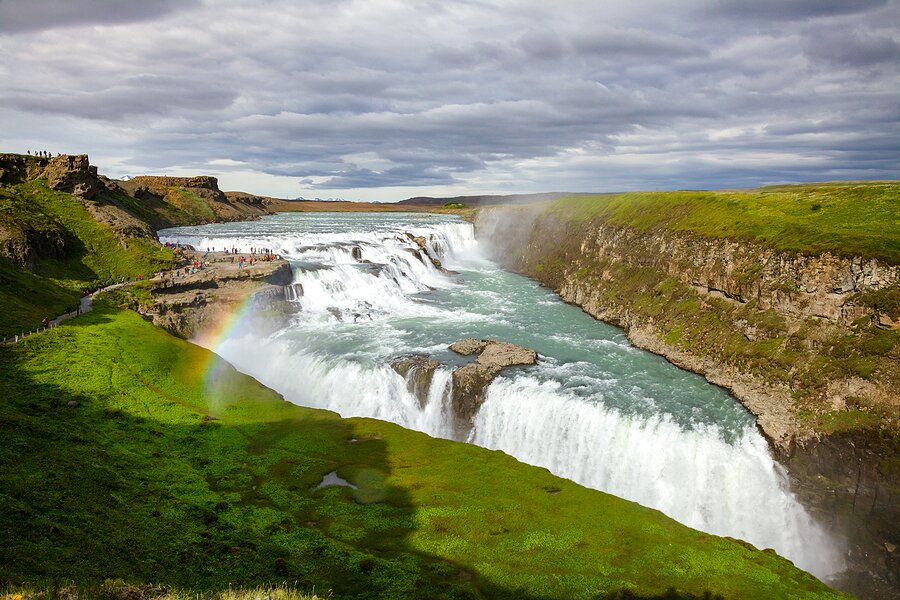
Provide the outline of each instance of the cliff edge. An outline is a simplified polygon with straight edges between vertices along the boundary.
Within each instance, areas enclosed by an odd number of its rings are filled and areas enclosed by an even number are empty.
[[[506,267],[536,279],[596,318],[624,328],[631,342],[728,389],[755,417],[779,459],[788,467],[795,492],[815,514],[851,539],[850,567],[896,587],[900,582],[900,468],[900,293],[900,188],[895,182],[791,187],[740,192],[686,192],[575,197],[534,205],[482,209],[476,224],[479,236],[493,247],[495,257]]]

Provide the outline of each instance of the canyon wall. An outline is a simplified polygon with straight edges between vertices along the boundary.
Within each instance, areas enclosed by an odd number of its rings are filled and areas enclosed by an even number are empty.
[[[505,267],[535,279],[596,318],[623,328],[633,343],[728,389],[753,415],[790,475],[795,492],[819,519],[850,539],[850,569],[896,589],[900,579],[900,440],[898,423],[900,391],[900,309],[895,301],[900,285],[900,267],[870,258],[780,252],[760,244],[656,228],[643,231],[599,219],[573,220],[545,205],[484,209],[478,215],[478,234]]]

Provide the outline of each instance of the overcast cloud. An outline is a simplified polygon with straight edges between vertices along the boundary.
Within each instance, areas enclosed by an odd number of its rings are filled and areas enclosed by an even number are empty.
[[[218,175],[224,188],[288,197],[339,196],[354,199],[398,200],[412,195],[740,187],[788,181],[900,178],[900,0],[700,0],[528,1],[486,0],[426,2],[331,0],[327,2],[208,0],[0,0],[0,151],[88,152],[100,171],[115,177],[150,173]]]

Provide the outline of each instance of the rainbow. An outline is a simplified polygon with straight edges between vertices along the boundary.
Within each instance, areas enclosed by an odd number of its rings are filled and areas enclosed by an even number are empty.
[[[217,319],[209,326],[204,329],[202,335],[191,340],[196,344],[209,350],[205,355],[205,364],[195,365],[195,372],[203,375],[202,390],[211,411],[220,409],[225,396],[223,386],[228,384],[229,377],[234,371],[234,367],[217,353],[218,347],[235,332],[240,329],[241,325],[249,320],[252,310],[252,294],[240,302],[223,308]]]

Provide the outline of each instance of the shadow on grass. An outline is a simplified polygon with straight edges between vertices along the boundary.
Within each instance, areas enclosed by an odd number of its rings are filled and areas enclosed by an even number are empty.
[[[402,597],[440,598],[503,597],[501,590],[476,590],[457,565],[409,549],[404,540],[413,525],[414,508],[404,490],[380,484],[390,473],[383,441],[357,438],[347,421],[304,414],[298,418],[230,423],[159,397],[150,405],[114,385],[95,394],[78,394],[64,386],[39,382],[20,367],[12,350],[0,347],[4,368],[0,381],[0,425],[4,442],[0,451],[0,534],[0,583],[30,583],[58,590],[74,581],[88,589],[110,578],[202,592],[290,581],[298,590],[331,590],[339,598]],[[356,491],[345,487],[316,488],[327,472],[350,472],[362,483]]]
[[[205,388],[202,398],[172,383],[146,365],[100,364],[94,373],[83,373],[96,358],[80,354],[64,364],[40,362],[49,353],[0,348],[0,437],[0,540],[0,584],[29,584],[50,590],[49,597],[74,583],[91,594],[108,578],[196,594],[285,583],[302,592],[330,592],[337,598],[552,598],[498,586],[470,568],[418,550],[410,542],[418,510],[408,489],[389,484],[392,466],[385,441],[330,413],[292,406],[215,357],[219,388]],[[597,598],[688,598],[675,592],[648,597],[622,591]],[[357,487],[318,486],[333,472]],[[82,318],[83,324],[107,322],[111,316],[93,313]]]

